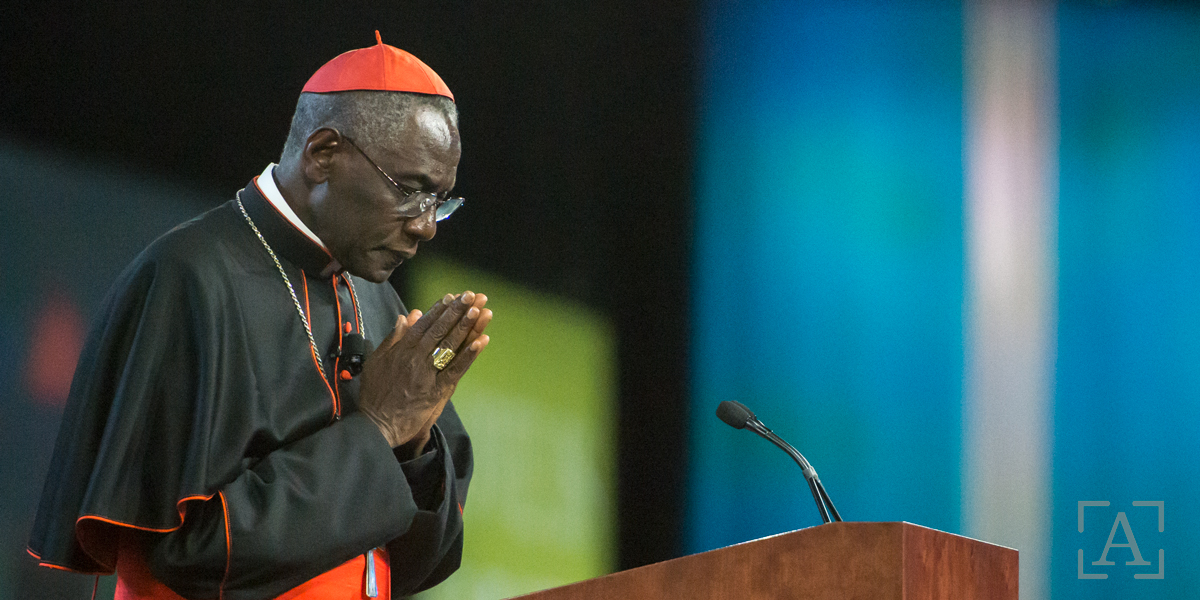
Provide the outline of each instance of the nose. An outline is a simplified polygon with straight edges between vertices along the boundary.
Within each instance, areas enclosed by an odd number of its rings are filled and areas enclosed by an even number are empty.
[[[431,209],[418,216],[408,219],[404,225],[404,229],[409,235],[422,241],[429,241],[435,236],[437,228],[436,222],[435,211]]]

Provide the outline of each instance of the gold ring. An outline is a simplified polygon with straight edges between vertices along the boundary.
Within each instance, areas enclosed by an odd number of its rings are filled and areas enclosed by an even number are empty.
[[[432,352],[433,366],[440,371],[444,369],[451,361],[455,356],[455,352],[448,348],[443,348],[439,347]]]

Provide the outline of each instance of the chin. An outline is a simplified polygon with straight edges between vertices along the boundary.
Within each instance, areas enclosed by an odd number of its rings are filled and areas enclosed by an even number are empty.
[[[392,264],[378,265],[380,264],[369,265],[364,269],[346,269],[353,274],[373,283],[384,283],[398,267],[400,263],[396,264]]]
[[[371,282],[376,283],[381,283],[386,282],[394,271],[396,268],[388,268],[386,269],[376,269],[365,272],[349,271],[354,275]]]
[[[358,259],[341,263],[346,271],[358,277],[374,283],[381,283],[387,281],[391,275],[404,261],[405,257],[401,256],[396,253],[371,251],[360,253],[348,258]]]

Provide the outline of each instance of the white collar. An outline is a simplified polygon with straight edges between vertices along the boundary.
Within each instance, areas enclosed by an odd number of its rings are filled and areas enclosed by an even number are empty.
[[[271,162],[256,180],[258,188],[269,202],[294,226],[322,248],[328,250],[319,237],[308,228],[299,218],[283,197],[277,186],[273,177],[273,170],[277,165]]]

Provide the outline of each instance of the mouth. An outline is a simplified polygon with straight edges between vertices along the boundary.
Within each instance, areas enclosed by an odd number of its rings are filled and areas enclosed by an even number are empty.
[[[395,250],[387,248],[381,248],[380,250],[388,259],[388,266],[393,269],[397,267],[406,260],[411,259],[416,253],[416,249],[408,250]]]

